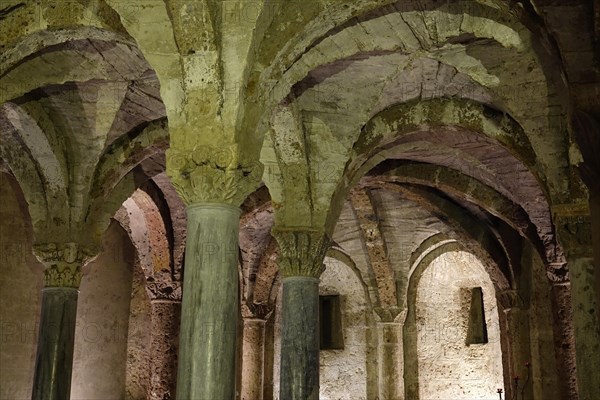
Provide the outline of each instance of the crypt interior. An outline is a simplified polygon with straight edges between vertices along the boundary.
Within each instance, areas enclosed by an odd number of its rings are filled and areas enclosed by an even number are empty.
[[[3,0],[0,7],[0,400],[233,400],[385,400],[600,400],[600,0],[126,0]]]

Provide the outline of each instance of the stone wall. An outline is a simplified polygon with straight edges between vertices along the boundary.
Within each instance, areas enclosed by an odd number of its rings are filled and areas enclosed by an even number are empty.
[[[31,386],[33,378],[37,341],[42,282],[42,266],[31,254],[31,240],[27,235],[26,221],[30,218],[24,216],[10,181],[6,175],[0,173],[0,343],[0,399],[18,400],[31,398]]]
[[[436,258],[424,272],[418,284],[416,310],[417,326],[419,393],[421,400],[473,399],[491,399],[497,397],[496,390],[503,387],[503,376],[497,304],[493,285],[480,262],[471,254],[463,252],[447,252]],[[488,344],[466,344],[471,298],[470,289],[474,287],[481,287],[483,292],[484,306],[488,337]]]
[[[352,393],[352,399],[358,400],[367,398],[366,338],[367,320],[367,309],[363,287],[359,279],[351,269],[341,262],[331,258],[325,258],[326,269],[321,276],[320,295],[338,294],[341,298],[342,321],[344,341],[344,350],[321,350],[320,355],[320,391],[319,398],[324,400],[348,399],[348,393]],[[274,387],[274,398],[279,400],[280,337],[280,303],[278,301],[275,318]]]
[[[103,251],[94,262],[90,263],[84,270],[84,275],[80,287],[76,329],[72,387],[72,400],[107,399],[122,399],[125,392],[125,384],[127,353],[127,341],[132,281],[132,270],[134,250],[126,234],[114,220],[104,235]]]
[[[150,377],[149,363],[150,359],[150,301],[145,289],[145,277],[140,265],[136,262],[134,267],[130,309],[127,350],[128,355],[127,359],[126,374],[126,388],[125,399],[130,400],[145,400]]]
[[[344,345],[344,350],[322,350],[320,354],[320,399],[325,400],[344,399],[351,393],[354,400],[367,399],[366,350],[366,303],[363,288],[358,278],[350,268],[341,262],[330,258],[325,258],[326,270],[321,276],[320,295],[340,294]]]

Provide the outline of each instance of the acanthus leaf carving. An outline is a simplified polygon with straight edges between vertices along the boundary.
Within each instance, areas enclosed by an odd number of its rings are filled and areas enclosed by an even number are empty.
[[[151,301],[154,300],[166,300],[176,302],[181,302],[182,296],[182,287],[181,282],[175,282],[146,282],[145,286],[147,294]]]
[[[299,276],[319,277],[325,269],[323,262],[327,251],[331,244],[331,240],[327,234],[322,231],[318,230],[303,228],[273,228],[272,232],[279,245],[278,266],[284,277]]]
[[[71,242],[65,243],[42,243],[34,244],[33,248],[35,256],[45,266],[44,275],[44,287],[67,287],[78,288],[80,284],[82,276],[82,272],[81,268],[87,263],[93,260],[98,254],[97,250],[82,246],[77,243]]]
[[[213,202],[229,204],[237,206],[241,205],[245,198],[259,186],[262,178],[263,168],[262,164],[257,161],[248,165],[242,165],[239,161],[239,150],[236,144],[228,146],[218,147],[203,145],[198,145],[190,151],[172,148],[167,151],[167,171],[176,190],[187,205],[198,203]]]

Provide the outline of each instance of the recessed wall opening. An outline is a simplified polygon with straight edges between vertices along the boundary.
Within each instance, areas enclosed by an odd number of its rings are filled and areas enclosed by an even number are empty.
[[[493,284],[483,265],[473,254],[462,251],[451,251],[442,254],[433,260],[423,273],[417,287],[416,305],[417,341],[419,393],[421,399],[434,400],[456,400],[487,399],[497,396],[497,388],[503,387],[503,372],[498,311]]]
[[[338,350],[344,348],[340,299],[340,295],[324,295],[319,297],[319,310],[320,332],[320,350]]]
[[[469,318],[466,345],[477,344],[484,344],[488,343],[487,325],[485,318],[485,313],[482,287],[476,287],[471,289],[471,297]]]

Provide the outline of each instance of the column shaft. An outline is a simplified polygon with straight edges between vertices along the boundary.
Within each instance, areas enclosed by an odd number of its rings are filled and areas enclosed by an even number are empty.
[[[404,393],[402,360],[402,342],[400,336],[400,324],[392,322],[378,322],[379,334],[379,351],[380,357],[379,362],[380,394],[379,398],[389,400],[402,398]]]
[[[188,222],[180,334],[177,385],[177,400],[233,400],[235,393],[236,336],[238,311],[238,237],[240,208],[224,204],[201,203],[188,206],[187,211]]]
[[[32,394],[32,400],[70,400],[76,315],[77,309],[78,289],[68,287],[49,287],[42,290],[42,302],[40,323],[33,389]]]
[[[513,307],[505,310],[508,328],[507,332],[510,344],[511,372],[511,378],[512,380],[510,388],[506,388],[507,392],[516,398],[522,398],[530,399],[533,395],[533,391],[532,374],[531,369],[525,365],[531,362],[531,357],[529,323],[528,310],[523,310],[518,307]],[[515,377],[519,377],[518,382],[515,382]]]
[[[177,371],[177,361],[178,341],[180,321],[181,303],[177,301],[165,300],[151,300],[151,308],[150,381],[147,398],[150,400],[169,400],[175,398],[175,394]]]
[[[404,370],[403,374],[404,380],[404,399],[419,400],[420,396],[419,389],[419,376],[418,353],[418,336],[419,332],[417,327],[416,316],[416,307],[412,305],[412,309],[408,309],[407,317],[403,329],[403,358]]]
[[[571,295],[575,336],[576,361],[577,365],[577,377],[580,400],[596,400],[600,398],[600,326],[596,311],[596,290],[595,286],[594,267],[592,258],[578,258],[569,262],[569,267],[571,282]]]
[[[263,391],[265,339],[265,321],[260,319],[244,319],[242,353],[243,353],[242,368],[241,400],[262,400],[263,396]]]
[[[293,400],[317,400],[319,396],[319,315],[319,279],[311,277],[284,277],[283,282],[281,348],[280,399]]]
[[[567,282],[552,284],[551,294],[552,296],[552,313],[554,333],[554,344],[557,370],[556,373],[561,379],[559,379],[559,398],[564,399],[577,400],[578,398],[576,357],[575,352],[574,331],[570,283]]]

